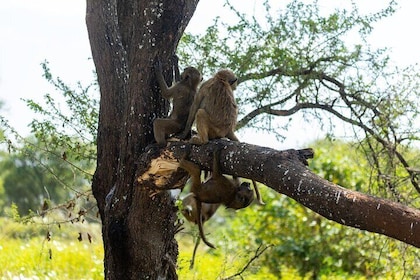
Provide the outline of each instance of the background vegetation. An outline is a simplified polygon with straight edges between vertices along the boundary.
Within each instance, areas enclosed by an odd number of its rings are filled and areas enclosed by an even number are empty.
[[[266,206],[253,205],[248,208],[235,212],[223,209],[219,210],[214,218],[204,226],[209,239],[217,246],[217,250],[211,250],[201,243],[198,248],[194,269],[189,270],[195,239],[198,233],[196,228],[189,224],[184,224],[185,229],[176,236],[180,244],[179,269],[179,279],[224,279],[245,270],[241,275],[255,279],[297,279],[331,279],[414,279],[420,275],[420,252],[416,248],[382,236],[342,226],[329,221],[312,212],[285,196],[280,197],[269,189],[261,187]],[[73,212],[60,208],[43,216],[28,220],[19,216],[16,210],[7,212],[7,218],[1,218],[0,244],[0,275],[7,280],[17,276],[62,279],[103,279],[101,232],[99,224],[90,216],[90,222],[74,214],[72,223],[65,223]],[[337,141],[324,140],[312,144],[317,156],[310,162],[310,168],[335,183],[353,187],[362,191],[369,191],[369,168],[363,154],[354,153],[354,144]]]

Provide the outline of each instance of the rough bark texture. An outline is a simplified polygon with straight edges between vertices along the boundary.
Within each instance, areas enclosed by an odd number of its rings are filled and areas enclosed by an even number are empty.
[[[191,151],[188,156],[190,160],[200,165],[202,169],[210,170],[212,162],[212,151],[221,145],[225,146],[221,153],[223,173],[251,179],[258,181],[278,192],[288,196],[328,219],[344,225],[385,235],[420,248],[420,210],[407,207],[403,205],[387,200],[371,196],[336,185],[312,173],[305,165],[306,160],[312,156],[307,150],[292,150],[280,151],[248,144],[221,140],[215,140],[204,146],[191,146]],[[181,178],[185,173],[177,169],[176,160],[185,155],[185,145],[191,145],[183,142],[175,142],[170,145],[167,150],[159,151],[151,149],[143,156],[144,162],[149,162],[153,164],[156,157],[161,159],[160,165],[164,171],[163,176],[159,169],[142,166],[141,173],[137,174],[139,182],[146,186],[156,186],[159,190],[167,189],[174,185],[173,178]],[[169,182],[162,178],[170,178]],[[166,160],[170,165],[163,164]]]
[[[198,0],[175,1],[171,0],[148,1],[122,0],[88,0],[86,19],[93,58],[96,68],[101,95],[97,147],[97,167],[93,180],[92,189],[98,204],[103,226],[102,230],[105,254],[105,278],[110,279],[176,279],[175,265],[178,253],[174,236],[175,208],[168,192],[162,192],[152,197],[141,186],[134,188],[137,159],[147,145],[153,141],[152,124],[154,118],[166,116],[169,108],[168,103],[161,98],[152,69],[154,59],[158,54],[162,61],[167,79],[172,79],[170,72],[172,58],[180,38],[196,7]]]

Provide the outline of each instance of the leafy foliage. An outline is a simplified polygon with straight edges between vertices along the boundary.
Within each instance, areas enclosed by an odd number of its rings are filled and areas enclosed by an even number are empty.
[[[23,149],[18,153],[8,156],[2,163],[2,168],[6,171],[4,175],[4,184],[6,199],[6,205],[11,206],[13,202],[18,207],[20,214],[28,214],[31,209],[35,211],[41,208],[44,203],[59,202],[64,201],[71,198],[71,194],[66,186],[72,189],[86,189],[87,182],[80,177],[77,177],[65,162],[59,158],[37,151],[27,149]]]
[[[391,65],[386,49],[372,49],[366,41],[374,24],[394,13],[396,4],[392,0],[388,6],[376,13],[361,15],[355,4],[350,7],[327,11],[319,6],[317,1],[307,4],[294,0],[278,11],[271,8],[269,0],[264,2],[265,18],[252,17],[241,13],[227,1],[226,6],[231,9],[235,23],[225,24],[218,19],[201,35],[185,34],[178,53],[186,64],[197,65],[208,75],[223,67],[231,68],[239,77],[240,86],[236,95],[240,110],[240,117],[237,128],[249,128],[269,131],[280,138],[290,134],[292,115],[310,121],[314,128],[316,121],[332,137],[338,137],[343,132],[335,127],[343,126],[346,134],[353,133],[352,137],[365,141],[365,153],[383,186],[389,183],[388,177],[397,182],[407,177],[416,191],[420,193],[416,163],[402,155],[402,149],[419,143],[419,73],[417,65],[400,68]]]
[[[92,201],[82,201],[81,204],[90,209],[94,202],[90,196],[90,183],[96,161],[96,130],[98,118],[98,100],[90,91],[91,86],[84,88],[78,83],[78,90],[73,90],[59,78],[53,77],[48,66],[48,62],[42,64],[45,79],[53,85],[60,95],[56,96],[49,94],[44,95],[44,104],[30,100],[26,100],[28,107],[40,116],[31,121],[32,137],[22,138],[2,117],[2,122],[5,128],[5,142],[8,146],[8,154],[4,154],[1,161],[3,171],[3,179],[7,206],[16,205],[20,215],[27,214],[44,214],[45,210],[56,209],[65,201],[65,209],[74,210],[77,203],[70,203],[82,197]],[[61,102],[64,102],[66,106],[62,106]]]
[[[96,161],[96,132],[99,113],[99,107],[97,95],[97,91],[91,92],[91,87],[96,85],[95,83],[84,88],[79,82],[77,86],[77,90],[73,90],[58,77],[53,77],[48,66],[48,62],[41,63],[44,72],[44,76],[49,83],[58,91],[61,96],[55,97],[50,94],[44,94],[44,100],[45,104],[38,103],[33,100],[26,100],[28,107],[43,118],[33,120],[30,124],[31,130],[39,142],[44,144],[48,152],[53,152],[61,149],[67,159],[72,159],[84,162],[89,161],[88,165],[92,166],[92,162]],[[65,107],[60,103],[59,99],[64,99]]]

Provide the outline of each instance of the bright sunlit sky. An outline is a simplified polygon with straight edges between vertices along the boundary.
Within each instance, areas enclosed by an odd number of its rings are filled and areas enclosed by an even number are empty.
[[[30,134],[27,125],[33,116],[21,99],[26,98],[34,99],[39,101],[45,93],[56,93],[42,76],[41,62],[47,60],[53,74],[58,76],[68,84],[75,85],[79,80],[83,85],[87,85],[94,79],[93,72],[94,67],[92,60],[85,22],[85,0],[0,0],[1,5],[0,14],[0,32],[1,36],[0,45],[0,100],[5,103],[0,113],[6,116],[14,127],[24,135]],[[401,66],[420,62],[420,42],[418,36],[420,1],[403,0],[398,2],[399,6],[398,11],[390,18],[382,21],[376,27],[371,37],[371,44],[376,47],[391,47],[391,58]],[[223,8],[224,0],[200,0],[196,11],[186,31],[197,33],[202,33],[217,15],[224,19],[230,19],[232,15],[227,8]],[[261,135],[253,137],[248,134],[239,135],[240,139],[246,142],[278,148],[297,148],[314,139],[308,139],[308,130],[300,129],[303,133],[296,131],[290,131],[286,141],[282,143],[276,143],[272,138]],[[253,15],[257,15],[262,11],[259,0],[231,0],[234,6]],[[382,0],[368,1],[358,0],[360,11],[376,11],[385,6],[388,1]],[[351,0],[319,0],[320,5],[325,8],[341,6]],[[271,0],[273,9],[278,6],[286,1]],[[322,136],[313,132],[312,137]]]

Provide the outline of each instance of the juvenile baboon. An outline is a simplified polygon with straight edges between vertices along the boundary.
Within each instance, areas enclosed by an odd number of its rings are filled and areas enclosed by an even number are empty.
[[[197,199],[196,199],[194,194],[192,192],[188,194],[182,199],[182,207],[183,207],[181,211],[184,217],[189,221],[193,223],[197,223],[199,216],[198,217],[197,206]],[[202,223],[203,223],[209,220],[214,214],[217,210],[221,204],[219,203],[203,203],[205,202],[201,203],[201,217]]]
[[[198,218],[197,205],[197,201],[193,193],[189,193],[189,194],[185,196],[182,200],[182,207],[183,207],[181,211],[183,215],[187,220],[191,222],[196,223]],[[221,204],[209,203],[202,203],[201,209],[202,221],[203,223],[209,220],[214,214],[217,210]],[[259,192],[257,184],[253,179],[252,181],[254,188],[257,204],[261,205],[265,205]]]
[[[188,119],[183,132],[180,134],[180,138],[184,139],[189,135],[192,125],[195,119],[198,135],[193,136],[190,142],[194,144],[206,144],[210,139],[226,137],[237,142],[238,140],[233,131],[236,125],[237,119],[237,107],[233,92],[236,88],[237,84],[237,78],[231,70],[224,69],[219,71],[210,79],[203,83],[195,97],[189,113]]]
[[[181,212],[186,219],[196,225],[199,218],[198,214],[197,205],[198,202],[195,197],[196,196],[192,193],[187,194],[182,200],[182,208]],[[220,206],[222,204],[201,203],[201,211],[202,219],[201,217],[202,225],[212,217]],[[195,257],[198,247],[200,243],[202,234],[195,239],[195,243],[192,256],[190,262],[190,269],[193,269],[195,261]]]
[[[201,171],[199,166],[190,161],[186,160],[185,158],[181,159],[179,166],[184,169],[190,174],[191,180],[191,192],[196,201],[196,213],[198,213],[198,218],[195,214],[195,223],[198,224],[200,236],[204,243],[210,247],[215,249],[214,245],[206,240],[203,229],[202,203],[218,204],[222,204],[229,208],[236,209],[240,209],[248,206],[254,200],[254,194],[248,182],[242,182],[241,184],[239,178],[229,179],[221,173],[220,162],[220,150],[218,150],[213,153],[213,164],[211,177],[206,181],[202,183],[200,177]]]
[[[172,99],[172,111],[168,117],[169,118],[158,118],[154,120],[153,125],[154,137],[159,146],[166,146],[166,137],[173,134],[183,131],[188,117],[189,111],[197,92],[198,86],[202,79],[201,73],[195,67],[187,67],[180,76],[180,80],[174,85],[168,88],[166,83],[162,74],[162,69],[160,61],[157,59],[154,66],[157,80],[163,97],[168,100]],[[179,70],[174,73],[180,73]],[[175,76],[179,76],[179,74],[175,74]],[[179,67],[173,67],[177,69]]]

